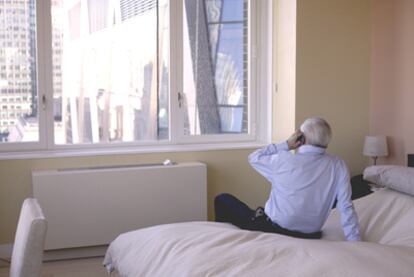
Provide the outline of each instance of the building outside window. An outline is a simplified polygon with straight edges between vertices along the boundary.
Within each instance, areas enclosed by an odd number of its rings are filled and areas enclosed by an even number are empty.
[[[22,89],[31,88],[27,93],[32,96],[33,102],[27,98],[22,103],[34,107],[26,116],[38,120],[37,113],[35,109],[37,97],[36,82],[36,58],[34,54],[36,51],[36,31],[33,24],[35,16],[34,0],[19,1],[0,1],[0,44],[4,46],[0,50],[0,66],[1,70],[0,79],[0,101],[2,102],[13,99],[13,97],[21,95]],[[31,137],[20,137],[15,139],[10,133],[16,128],[15,124],[18,120],[23,118],[16,113],[11,112],[11,106],[9,111],[7,106],[2,106],[0,113],[7,115],[0,120],[0,141],[4,142],[27,141],[39,141],[39,132],[34,132]],[[25,35],[18,35],[25,31]]]
[[[257,125],[261,100],[258,70],[266,76],[267,60],[264,54],[262,61],[257,58],[257,46],[268,33],[257,35],[260,15],[266,8],[259,9],[257,1],[241,0],[51,0],[48,7],[44,1],[26,0],[0,1],[0,44],[7,46],[0,49],[0,101],[7,99],[21,99],[18,114],[3,105],[0,112],[9,116],[0,118],[0,150],[19,149],[19,145],[29,142],[27,149],[39,148],[46,150],[63,148],[143,145],[165,143],[239,141],[253,141],[258,139]]]

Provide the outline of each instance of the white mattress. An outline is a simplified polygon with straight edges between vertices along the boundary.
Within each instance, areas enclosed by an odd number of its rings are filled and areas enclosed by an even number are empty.
[[[241,230],[229,224],[210,222],[196,222],[162,225],[143,229],[123,234],[110,244],[104,262],[108,269],[114,269],[122,276],[270,276],[410,276],[414,276],[414,197],[389,190],[382,190],[354,202],[360,221],[363,242],[345,242],[337,213],[333,211],[323,229],[323,240],[309,240],[293,238],[282,235]]]

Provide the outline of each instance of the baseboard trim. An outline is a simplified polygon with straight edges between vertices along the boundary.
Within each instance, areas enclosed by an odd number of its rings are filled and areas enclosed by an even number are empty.
[[[0,257],[6,259],[10,259],[10,258],[12,254],[13,244],[4,244],[0,245]]]
[[[44,252],[44,256],[43,261],[51,261],[60,260],[73,259],[82,258],[99,257],[104,256],[108,247],[108,245],[103,245],[101,246],[86,247],[76,248],[64,249],[52,250],[48,250]]]
[[[44,251],[43,261],[50,261],[70,259],[97,257],[104,256],[109,245],[103,245],[101,246],[85,247],[65,249],[51,250]],[[9,260],[12,254],[13,244],[4,244],[0,246],[0,258],[8,259]],[[7,263],[0,260],[0,266],[8,266]]]
[[[11,244],[2,244],[4,245],[0,245],[0,267],[7,267],[11,265],[7,262],[2,260],[3,259],[10,260],[11,255],[12,253],[13,245]]]

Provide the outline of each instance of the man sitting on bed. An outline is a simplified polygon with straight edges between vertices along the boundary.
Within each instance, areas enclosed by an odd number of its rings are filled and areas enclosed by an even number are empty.
[[[215,199],[215,214],[217,222],[229,222],[243,229],[278,233],[296,237],[317,239],[321,237],[321,229],[328,217],[335,200],[337,200],[337,207],[341,215],[341,223],[346,239],[352,241],[361,240],[360,236],[358,219],[351,200],[351,190],[349,172],[345,162],[337,157],[326,153],[326,149],[331,138],[331,129],[329,125],[324,119],[315,117],[306,120],[301,126],[288,140],[278,144],[271,144],[250,154],[249,161],[253,168],[266,178],[272,185],[271,192],[264,208],[259,208],[254,211],[231,194],[220,194]],[[289,151],[298,149],[295,154]]]

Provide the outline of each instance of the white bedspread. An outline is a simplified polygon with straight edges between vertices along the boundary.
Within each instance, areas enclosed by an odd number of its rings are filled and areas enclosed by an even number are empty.
[[[309,240],[293,238],[281,235],[241,230],[229,224],[209,222],[193,222],[163,225],[143,229],[123,234],[113,241],[108,249],[104,262],[109,267],[117,270],[121,276],[257,276],[388,276],[414,276],[414,197],[388,190],[382,190],[354,202],[360,219],[361,229],[364,242],[343,242],[343,234],[339,224],[339,218],[334,210],[323,230],[324,234],[323,240]]]

